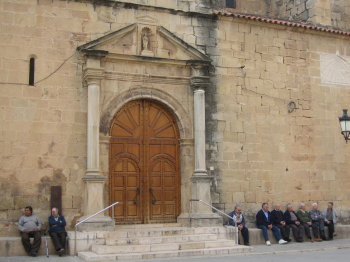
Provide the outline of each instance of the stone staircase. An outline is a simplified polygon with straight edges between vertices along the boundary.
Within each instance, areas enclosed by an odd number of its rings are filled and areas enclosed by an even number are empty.
[[[102,261],[147,259],[176,257],[197,256],[224,255],[238,253],[248,252],[252,249],[250,247],[242,246],[236,244],[234,235],[235,233],[233,227],[183,227],[179,224],[163,224],[133,225],[117,226],[114,232],[101,232],[96,240],[91,246],[91,250],[78,252],[78,256],[85,261]]]

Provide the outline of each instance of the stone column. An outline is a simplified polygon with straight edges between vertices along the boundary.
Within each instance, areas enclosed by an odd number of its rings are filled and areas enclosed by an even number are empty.
[[[198,65],[200,66],[193,66],[192,69],[191,85],[194,90],[194,134],[195,168],[194,173],[191,178],[192,186],[192,199],[197,200],[199,199],[211,204],[211,196],[210,187],[213,177],[208,175],[206,167],[205,117],[205,90],[210,84],[206,66]],[[218,225],[222,224],[222,218],[218,215],[212,212],[211,208],[196,201],[192,201],[190,214],[180,216],[178,221],[184,224],[194,226],[201,226]]]
[[[87,86],[88,91],[87,130],[87,168],[86,173],[82,180],[85,182],[84,205],[83,209],[84,213],[84,217],[80,221],[104,208],[106,205],[103,200],[104,198],[104,184],[106,177],[100,174],[99,159],[99,143],[100,103],[100,90],[101,80],[103,77],[103,70],[100,65],[101,54],[87,55],[86,65],[84,69],[84,81]],[[114,228],[114,224],[111,218],[106,216],[102,213],[78,227],[81,230],[94,230],[98,229],[109,230]]]

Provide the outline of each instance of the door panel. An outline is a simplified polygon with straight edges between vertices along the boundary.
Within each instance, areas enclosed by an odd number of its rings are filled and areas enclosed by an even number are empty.
[[[111,202],[119,201],[120,203],[115,209],[116,223],[152,223],[175,222],[180,210],[179,164],[179,132],[175,121],[172,115],[160,105],[148,100],[138,100],[126,104],[115,116],[111,127],[110,168],[110,194]]]

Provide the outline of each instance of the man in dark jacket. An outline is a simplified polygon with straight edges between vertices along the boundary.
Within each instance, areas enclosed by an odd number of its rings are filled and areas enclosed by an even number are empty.
[[[244,245],[249,246],[249,233],[248,228],[247,228],[245,223],[245,219],[241,211],[241,207],[237,205],[236,204],[234,211],[233,211],[228,215],[233,218],[231,219],[229,219],[229,225],[233,226],[237,226],[238,229],[241,233],[243,238],[244,244]]]
[[[54,207],[51,211],[51,215],[48,219],[49,227],[49,233],[51,237],[56,250],[58,252],[59,256],[63,255],[65,250],[64,250],[66,243],[66,238],[67,234],[65,230],[66,222],[64,216],[60,216],[58,212],[58,209]]]
[[[287,204],[287,209],[284,214],[284,218],[286,222],[286,224],[290,226],[292,229],[293,235],[296,242],[303,242],[304,238],[304,229],[303,227],[300,219],[295,212],[294,213],[293,207],[291,204]]]
[[[278,242],[280,244],[284,244],[288,243],[288,242],[282,239],[279,228],[271,224],[271,215],[269,211],[269,207],[267,203],[263,203],[262,205],[262,209],[257,213],[256,218],[257,227],[262,230],[263,236],[266,242],[266,245],[270,246],[271,242],[269,241],[268,230],[268,229],[272,230],[273,234],[275,238]]]
[[[286,241],[290,242],[291,240],[289,237],[290,233],[290,229],[289,224],[288,226],[284,220],[284,218],[283,213],[280,208],[280,204],[275,204],[275,206],[274,210],[271,211],[271,221],[273,225],[277,226],[280,230],[282,238]]]

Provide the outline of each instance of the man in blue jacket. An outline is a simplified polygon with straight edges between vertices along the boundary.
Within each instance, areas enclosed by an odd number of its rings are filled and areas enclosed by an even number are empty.
[[[288,242],[282,239],[279,228],[273,225],[272,224],[271,219],[271,215],[269,209],[268,203],[263,203],[262,205],[262,209],[257,213],[256,218],[256,223],[258,228],[262,230],[263,236],[267,245],[270,246],[271,242],[269,241],[268,230],[271,229],[275,238],[278,242],[280,244],[284,244],[288,243]]]
[[[60,216],[56,207],[53,207],[51,211],[51,217],[50,215],[48,219],[49,227],[49,233],[52,239],[55,248],[59,255],[59,257],[63,255],[65,250],[64,250],[66,243],[66,238],[67,234],[65,230],[66,222],[64,216]]]

